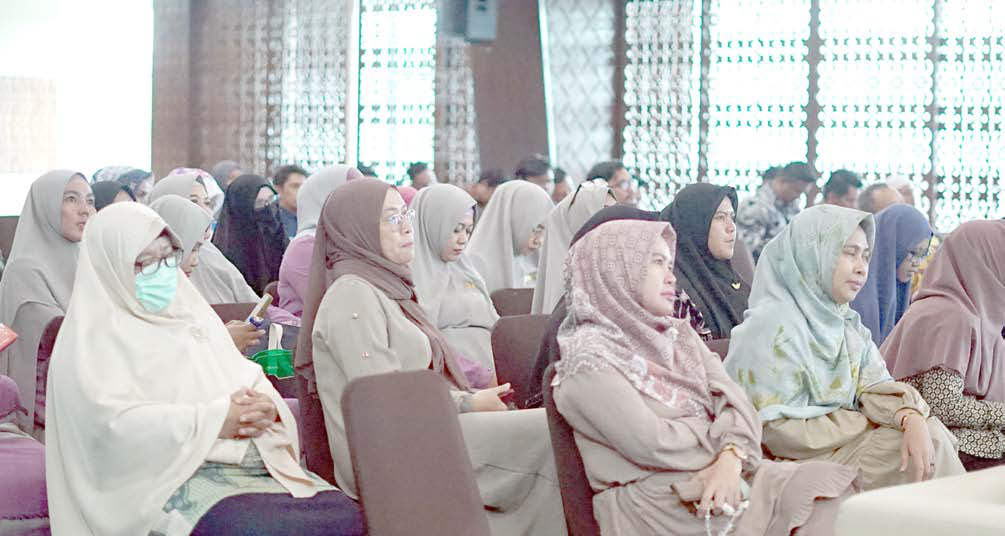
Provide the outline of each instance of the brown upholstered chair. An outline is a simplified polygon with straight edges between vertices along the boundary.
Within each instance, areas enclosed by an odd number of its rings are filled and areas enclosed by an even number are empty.
[[[278,285],[278,281],[273,281],[264,286],[264,294],[272,295],[272,304],[277,306],[279,302]]]
[[[494,326],[491,336],[491,344],[496,370],[497,379],[500,384],[510,382],[515,394],[513,399],[521,409],[529,396],[530,389],[527,382],[535,363],[539,347],[547,329],[550,315],[536,315],[527,314],[523,315],[501,317]]]
[[[721,359],[725,359],[728,353],[729,347],[729,338],[724,338],[722,339],[715,339],[706,342],[707,347],[713,352],[719,355]]]
[[[454,403],[448,393],[446,381],[428,369],[360,377],[352,381],[343,393],[342,402],[350,450],[360,501],[364,511],[370,536],[389,536],[421,534],[491,535],[462,434]]]
[[[592,501],[594,493],[587,477],[581,456],[575,443],[573,429],[557,410],[553,397],[553,390],[551,383],[555,374],[554,363],[545,370],[543,383],[544,405],[546,411],[567,528],[570,536],[600,536],[600,529],[594,517],[593,505]]]
[[[216,304],[210,305],[224,323],[233,320],[245,321],[257,303],[248,303]]]
[[[36,427],[44,428],[45,420],[47,374],[54,345],[65,316],[58,316],[49,321],[42,333],[37,351],[36,370],[36,387],[34,417]]]
[[[519,288],[521,289],[499,289],[491,293],[490,297],[496,310],[500,316],[509,316],[530,314],[533,294],[533,289]]]
[[[0,218],[0,254],[4,259],[9,258],[14,237],[19,218],[19,216],[4,216]]]

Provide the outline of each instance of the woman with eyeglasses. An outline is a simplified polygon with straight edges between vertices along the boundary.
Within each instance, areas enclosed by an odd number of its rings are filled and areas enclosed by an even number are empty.
[[[963,224],[947,237],[932,259],[913,302],[881,347],[882,352],[893,376],[916,387],[931,408],[932,414],[939,417],[959,439],[960,458],[968,469],[972,470],[1005,463],[1005,309],[1005,220],[979,220]]]
[[[278,205],[274,203],[276,192],[266,178],[256,175],[243,175],[232,182],[228,187],[220,217],[213,241],[222,252],[240,271],[249,285],[257,294],[261,294],[268,283],[278,280],[282,256],[289,242],[283,228]]]
[[[455,402],[468,451],[493,533],[511,535],[536,534],[565,534],[565,525],[545,415],[542,410],[509,411],[500,397],[509,389],[509,384],[481,390],[473,389],[457,354],[417,300],[410,264],[413,260],[416,237],[412,224],[415,215],[394,187],[382,181],[364,178],[346,183],[335,190],[326,202],[318,225],[310,279],[296,359],[303,408],[321,407],[338,487],[354,497],[357,493],[342,411],[342,396],[347,384],[359,377],[398,371],[432,370],[443,377]],[[321,465],[324,454],[307,450],[308,467]],[[532,188],[546,194],[534,184],[525,183]]]
[[[536,287],[539,253],[542,244],[546,218],[553,206],[550,196],[543,189],[528,181],[515,180],[506,182],[498,187],[491,198],[472,235],[467,251],[474,265],[485,281],[487,290],[490,294],[498,289],[519,288],[532,288]]]
[[[46,469],[50,522],[54,533],[65,534],[358,534],[363,533],[359,508],[341,492],[300,467],[297,425],[292,414],[259,367],[237,352],[220,320],[180,271],[185,256],[182,243],[152,209],[133,202],[107,207],[93,220],[84,236],[78,267],[79,288],[71,300],[53,352],[47,389]],[[93,333],[104,332],[98,341]]]
[[[547,217],[537,271],[537,278],[532,303],[531,314],[550,314],[564,294],[564,264],[573,236],[595,213],[608,206],[616,204],[617,200],[613,191],[604,181],[595,180],[582,183],[575,191],[560,202],[550,211]]]
[[[35,415],[36,396],[37,352],[43,331],[52,319],[64,315],[68,307],[74,283],[80,241],[89,218],[95,214],[94,197],[90,186],[82,174],[67,170],[55,170],[42,175],[32,184],[20,215],[10,254],[0,284],[0,322],[17,333],[18,338],[0,354],[0,373],[10,376],[18,385],[22,402],[27,412],[21,415],[18,424],[23,431],[38,436],[44,423],[44,415]]]
[[[411,206],[416,213],[414,258],[411,265],[417,299],[428,317],[442,333],[448,344],[454,348],[458,355],[471,361],[487,372],[487,379],[481,386],[495,385],[495,367],[491,344],[491,332],[499,317],[492,303],[484,281],[472,264],[465,251],[473,229],[475,200],[463,190],[450,184],[434,184],[419,191]]]
[[[870,330],[873,340],[877,346],[881,346],[907,310],[911,300],[910,288],[913,275],[927,254],[933,233],[926,217],[912,205],[895,204],[875,214],[876,228],[876,241],[869,267],[868,279],[851,306],[861,317],[863,325]]]

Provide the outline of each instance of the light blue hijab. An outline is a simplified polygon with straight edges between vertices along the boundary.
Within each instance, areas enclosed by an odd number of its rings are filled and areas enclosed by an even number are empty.
[[[859,395],[871,386],[892,380],[883,359],[858,314],[846,304],[838,305],[831,296],[832,276],[844,244],[858,226],[864,228],[870,248],[875,238],[873,217],[868,213],[831,205],[819,205],[805,210],[796,216],[785,229],[764,248],[755,271],[749,307],[743,322],[732,330],[729,353],[725,362],[726,371],[747,391],[763,422],[784,418],[815,418],[842,408],[857,410]]]

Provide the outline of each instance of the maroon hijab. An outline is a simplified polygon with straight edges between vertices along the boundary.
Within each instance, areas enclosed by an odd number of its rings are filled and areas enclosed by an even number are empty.
[[[382,181],[365,178],[348,182],[334,190],[324,205],[317,227],[313,254],[297,349],[296,367],[308,381],[308,392],[316,392],[313,364],[313,350],[312,333],[319,306],[328,288],[342,275],[355,275],[365,280],[398,304],[403,312],[428,338],[432,352],[432,369],[446,377],[461,389],[467,389],[469,385],[455,355],[434,324],[427,319],[417,300],[409,267],[393,263],[383,256],[380,243],[380,218],[386,193],[392,186]]]

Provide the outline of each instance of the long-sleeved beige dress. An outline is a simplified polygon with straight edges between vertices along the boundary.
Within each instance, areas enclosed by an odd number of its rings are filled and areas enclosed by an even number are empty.
[[[734,444],[749,455],[742,472],[745,482],[749,482],[750,508],[736,521],[735,534],[790,534],[797,529],[797,534],[829,535],[840,498],[856,491],[857,470],[830,463],[801,464],[768,462],[760,459],[761,423],[742,389],[728,377],[718,357],[702,346],[701,353],[714,401],[714,417],[682,417],[678,411],[640,393],[622,374],[613,369],[582,371],[561,380],[554,390],[557,408],[574,429],[576,442],[594,492],[594,514],[604,535],[706,535],[704,519],[695,515],[692,506],[684,503],[671,486],[693,479],[696,473],[712,463],[726,444]],[[728,518],[714,515],[712,525],[716,534],[725,528]]]
[[[357,497],[341,404],[342,393],[349,382],[358,377],[397,371],[429,369],[432,357],[428,338],[403,313],[398,304],[360,277],[345,274],[328,288],[320,305],[313,330],[313,356],[318,392],[322,405],[338,485],[347,494]],[[477,482],[493,533],[502,536],[537,535],[560,535],[565,533],[565,523],[544,410],[515,411],[460,414],[459,419]]]
[[[491,332],[499,317],[492,303],[487,297],[474,283],[463,279],[463,274],[457,271],[448,271],[450,279],[440,305],[438,317],[435,321],[446,340],[457,353],[474,362],[489,371],[496,372],[491,344]]]

